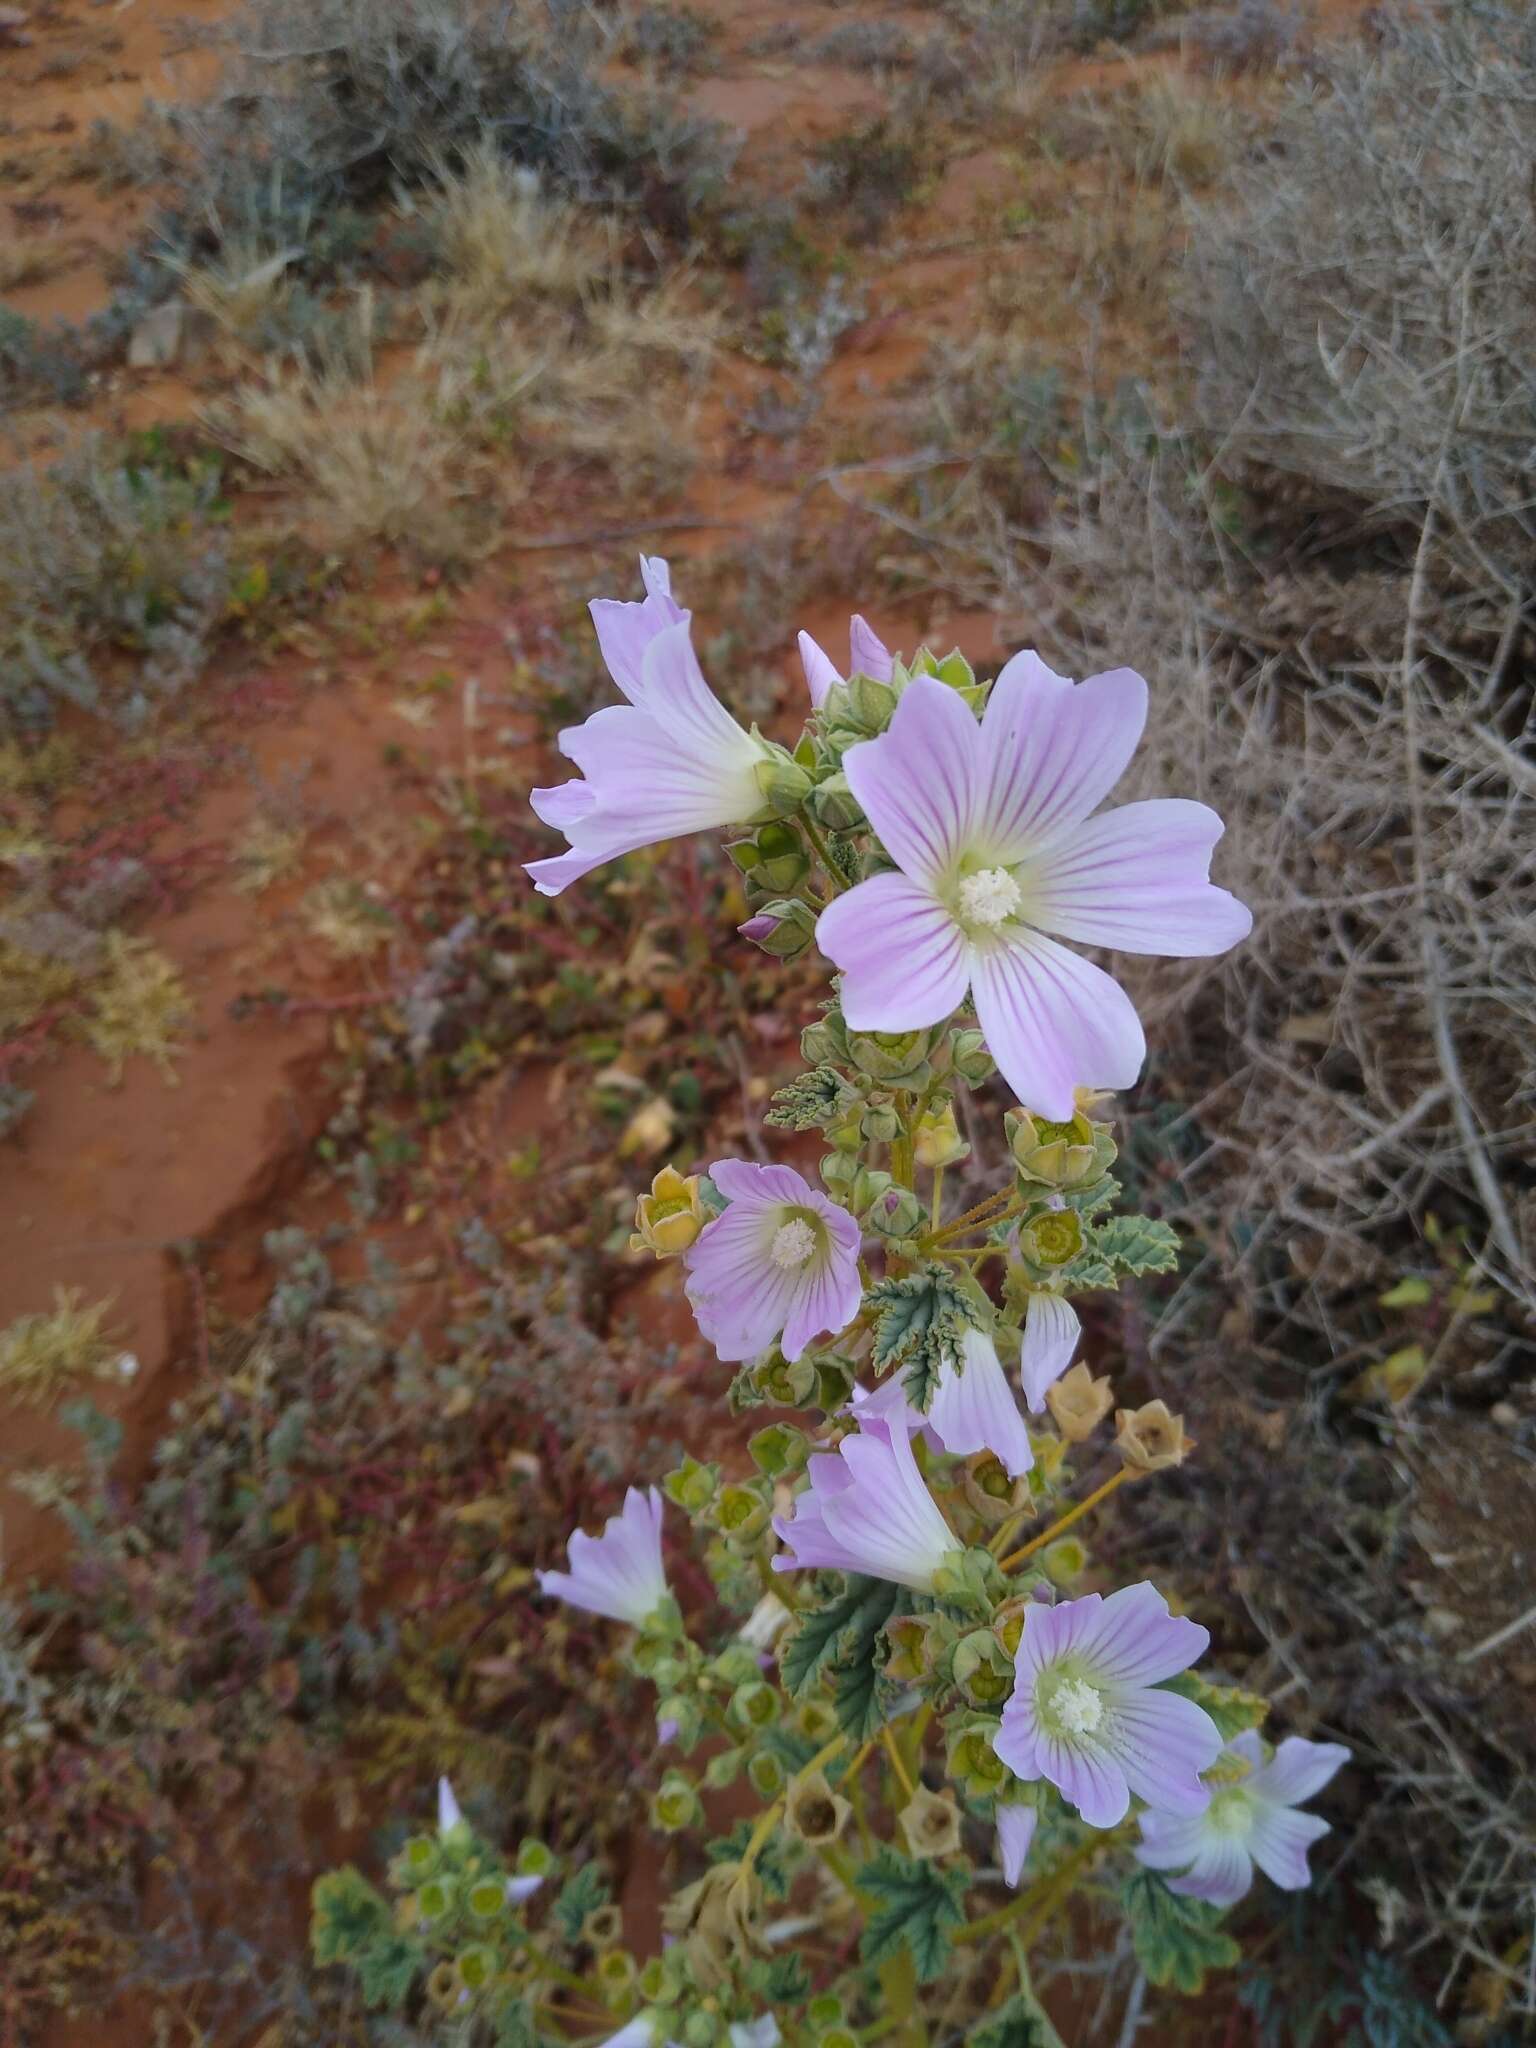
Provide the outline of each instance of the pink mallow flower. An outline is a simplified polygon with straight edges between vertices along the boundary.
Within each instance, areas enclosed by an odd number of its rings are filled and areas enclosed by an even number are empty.
[[[1249,910],[1207,880],[1210,854],[1224,826],[1207,806],[1177,798],[1139,802],[1091,816],[1121,775],[1143,732],[1147,684],[1126,668],[1075,683],[1055,674],[1033,653],[1021,653],[996,678],[981,722],[958,693],[936,679],[919,675],[906,686],[887,733],[849,748],[842,762],[853,793],[899,872],[879,873],[836,899],[818,918],[818,944],[842,972],[842,1013],[855,1031],[905,1031],[939,1023],[971,993],[988,1048],[1022,1104],[1044,1117],[1065,1122],[1074,1112],[1074,1087],[1126,1088],[1137,1079],[1146,1051],[1140,1020],[1118,984],[1059,939],[1148,954],[1203,955],[1224,952],[1252,929]]]
[[[1158,1686],[1189,1667],[1208,1646],[1208,1631],[1188,1619],[1173,1616],[1155,1587],[1142,1581],[1104,1598],[1097,1594],[1028,1610],[1015,1661],[1015,1685],[993,1744],[999,1759],[1023,1781],[1047,1779],[1092,1827],[1111,1828],[1124,1819],[1133,1793],[1156,1808],[1187,1816],[1201,1812],[1211,1796],[1199,1777],[1221,1751],[1221,1738],[1211,1717],[1191,1701]]]
[[[881,682],[890,681],[893,668],[892,654],[862,616],[856,613],[850,621],[850,673],[861,673]],[[798,645],[812,706],[819,709],[833,686],[846,680],[827,654],[808,633],[801,631],[798,636]]]
[[[861,1236],[857,1222],[790,1167],[722,1159],[709,1169],[711,1181],[728,1202],[725,1212],[707,1224],[687,1254],[686,1291],[701,1330],[723,1361],[736,1362],[757,1358],[778,1342],[787,1361],[796,1361],[818,1334],[839,1332],[857,1312],[863,1295],[858,1267]]]
[[[714,696],[703,676],[690,640],[690,616],[671,597],[668,565],[660,558],[641,558],[646,597],[642,602],[594,601],[590,607],[601,649],[612,677],[629,702],[604,708],[558,735],[559,750],[581,770],[580,778],[530,792],[531,807],[543,822],[565,833],[570,851],[526,864],[540,894],[555,895],[578,878],[621,854],[684,834],[745,822],[765,809],[755,770],[771,756],[765,743],[743,729]]]
[[[1325,1819],[1294,1809],[1325,1786],[1350,1755],[1344,1746],[1292,1737],[1283,1740],[1267,1763],[1258,1734],[1250,1729],[1232,1739],[1209,1777],[1210,1800],[1204,1811],[1193,1815],[1152,1809],[1140,1815],[1142,1841],[1135,1853],[1151,1869],[1184,1873],[1169,1880],[1169,1889],[1225,1908],[1235,1903],[1251,1889],[1255,1864],[1281,1888],[1297,1891],[1309,1883],[1308,1849],[1330,1828]]]
[[[990,1336],[978,1329],[969,1329],[961,1339],[961,1366],[945,1361],[926,1415],[907,1400],[899,1372],[868,1392],[856,1387],[851,1406],[856,1418],[873,1417],[912,1434],[922,1429],[936,1449],[961,1457],[991,1451],[1012,1479],[1029,1472],[1034,1461],[1028,1430]]]
[[[807,1484],[796,1498],[792,1517],[774,1519],[775,1532],[790,1551],[771,1560],[774,1571],[827,1568],[883,1579],[922,1592],[933,1592],[936,1572],[962,1549],[929,1491],[915,1461],[907,1431],[871,1418],[857,1433],[843,1438],[835,1453],[813,1455],[806,1464]]]
[[[570,1571],[538,1571],[539,1590],[583,1610],[638,1627],[645,1625],[669,1595],[662,1556],[663,1496],[657,1487],[643,1491],[630,1487],[621,1513],[609,1519],[600,1537],[577,1530],[568,1541]]]

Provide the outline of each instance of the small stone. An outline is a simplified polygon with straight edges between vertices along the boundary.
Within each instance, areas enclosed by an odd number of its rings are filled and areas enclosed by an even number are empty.
[[[175,364],[183,346],[186,309],[181,301],[172,300],[151,310],[134,327],[128,344],[127,363],[130,369],[151,370],[168,368]]]

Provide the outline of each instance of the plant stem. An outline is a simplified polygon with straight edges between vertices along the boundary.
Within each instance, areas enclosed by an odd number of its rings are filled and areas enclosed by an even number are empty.
[[[881,1738],[889,1756],[895,1774],[909,1801],[915,1796],[915,1783],[901,1755],[889,1724],[881,1730]]]
[[[829,847],[819,828],[806,811],[801,810],[799,821],[811,843],[831,883],[834,894],[843,893],[848,886],[832,858]]]
[[[1132,1476],[1132,1467],[1123,1466],[1112,1477],[1048,1528],[1012,1554],[1000,1560],[1000,1569],[1009,1570],[1044,1547],[1105,1499]]]
[[[931,1245],[945,1240],[969,1228],[978,1227],[991,1220],[986,1213],[1001,1203],[1006,1204],[1012,1197],[1012,1189],[1005,1187],[982,1200],[941,1230],[930,1233],[927,1243]]]
[[[837,1755],[846,1745],[847,1737],[840,1733],[821,1749],[788,1783],[785,1790],[764,1810],[750,1836],[741,1861],[740,1872],[743,1876],[750,1872],[776,1821],[784,1809],[791,1794],[801,1781],[815,1773],[825,1763]],[[855,1762],[862,1761],[862,1754],[867,1754],[869,1745]]]
[[[941,1219],[944,1184],[945,1168],[941,1165],[934,1168],[930,1212],[931,1227],[936,1231]]]

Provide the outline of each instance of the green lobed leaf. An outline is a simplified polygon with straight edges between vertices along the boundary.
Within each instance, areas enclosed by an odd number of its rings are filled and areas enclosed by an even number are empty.
[[[1177,1267],[1180,1247],[1177,1232],[1165,1221],[1135,1215],[1122,1215],[1098,1226],[1095,1233],[1095,1246],[1100,1255],[1122,1269],[1136,1275],[1174,1271]]]
[[[1045,2011],[1031,1993],[1020,1991],[1006,2005],[990,2015],[966,2036],[967,2048],[1064,2048],[1064,2043]]]
[[[788,1898],[790,1877],[782,1856],[783,1837],[771,1838],[759,1849],[753,1868],[767,1899],[778,1901]],[[728,1835],[716,1838],[705,1844],[705,1853],[712,1864],[741,1862],[756,1826],[752,1820],[743,1817]]]
[[[904,1392],[913,1404],[926,1412],[944,1363],[958,1363],[960,1341],[966,1329],[983,1326],[986,1312],[973,1291],[968,1290],[962,1277],[933,1262],[915,1273],[879,1282],[866,1293],[865,1303],[876,1312],[872,1363],[879,1374],[901,1366]]]
[[[1175,1692],[1192,1701],[1210,1715],[1225,1743],[1240,1733],[1263,1726],[1270,1703],[1263,1696],[1236,1688],[1216,1686],[1190,1670],[1166,1682],[1162,1689]]]
[[[902,1591],[890,1583],[847,1573],[842,1591],[821,1607],[800,1612],[779,1653],[780,1671],[787,1689],[794,1698],[803,1697],[830,1667],[846,1668],[872,1660],[877,1640]]]
[[[803,2001],[809,1992],[811,1984],[809,1973],[798,1954],[782,1953],[770,1959],[756,1961],[749,1966],[747,1974],[748,1987],[771,2010],[781,2010]]]
[[[552,1914],[556,1924],[567,1942],[574,1945],[581,1937],[582,1929],[589,1915],[610,1900],[610,1888],[597,1864],[588,1863],[576,1870],[564,1885],[554,1901]]]
[[[1173,1987],[1191,1996],[1200,1993],[1208,1971],[1235,1967],[1242,1953],[1236,1940],[1221,1927],[1221,1911],[1204,1901],[1174,1895],[1157,1874],[1143,1870],[1126,1881],[1120,1896],[1131,1930],[1135,1953],[1150,1983],[1161,1988]]]
[[[962,1902],[969,1875],[963,1870],[942,1870],[930,1861],[910,1859],[884,1844],[873,1858],[856,1871],[856,1885],[875,1902],[864,1929],[859,1950],[864,1961],[876,1965],[904,1946],[911,1954],[920,1982],[931,1982],[942,1973],[949,1955],[954,1932],[963,1924],[965,1916]]]
[[[393,1927],[393,1914],[388,1900],[351,1865],[317,1877],[312,1888],[311,1948],[316,1963],[353,1963],[365,1947]]]
[[[857,1095],[836,1068],[825,1064],[799,1076],[776,1091],[764,1120],[770,1126],[795,1132],[828,1127],[843,1120],[857,1101]]]
[[[539,2048],[540,2039],[531,2008],[520,1998],[502,2007],[496,2016],[494,2038],[495,2048]]]

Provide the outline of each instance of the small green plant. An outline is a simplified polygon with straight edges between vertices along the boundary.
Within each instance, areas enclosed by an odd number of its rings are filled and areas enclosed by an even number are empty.
[[[121,1379],[134,1362],[113,1339],[108,1324],[112,1303],[104,1301],[85,1307],[82,1291],[56,1288],[54,1309],[19,1317],[0,1333],[0,1396],[36,1407],[52,1407],[65,1392],[76,1391],[82,1379]]]

